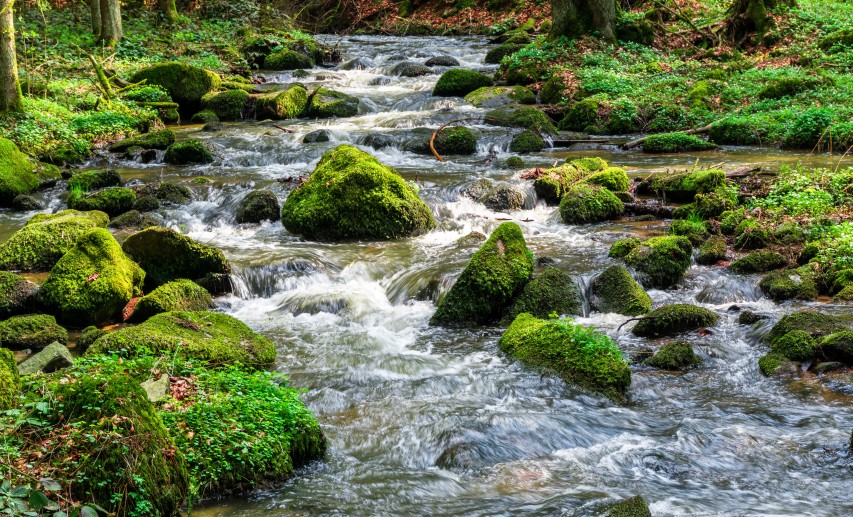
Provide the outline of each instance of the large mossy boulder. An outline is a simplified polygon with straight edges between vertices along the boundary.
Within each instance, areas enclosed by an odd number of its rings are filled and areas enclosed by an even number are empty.
[[[21,386],[20,378],[13,351],[4,348],[0,348],[0,412],[17,407]]]
[[[125,152],[132,148],[137,147],[148,150],[149,149],[165,150],[175,142],[175,133],[170,129],[165,129],[154,131],[137,136],[125,139],[114,143],[109,146],[110,152]]]
[[[140,299],[128,320],[136,322],[144,321],[157,314],[175,311],[199,311],[211,309],[214,303],[209,292],[201,286],[190,280],[180,279],[162,285]]]
[[[381,163],[374,157],[352,146],[342,145],[324,154],[316,168],[302,186],[290,193],[282,206],[282,222],[288,231],[313,239],[328,241],[347,239],[397,239],[428,231],[435,227],[435,221],[431,211],[419,197],[416,190],[393,169]]]
[[[517,224],[508,222],[500,225],[474,255],[450,291],[439,301],[437,309],[431,320],[433,324],[457,325],[462,324],[485,324],[497,321],[528,281],[533,271],[533,257],[527,248],[521,229]]]
[[[625,170],[619,167],[609,167],[591,174],[585,178],[585,182],[590,184],[602,186],[613,192],[627,192],[630,186],[630,181]]]
[[[232,121],[241,119],[251,95],[245,91],[240,89],[235,89],[219,93],[209,93],[202,98],[202,107],[207,110],[215,114],[218,120],[225,121]]]
[[[432,156],[433,152],[430,146],[431,139],[436,151],[441,155],[468,155],[476,153],[477,147],[477,135],[471,130],[464,127],[446,127],[437,133],[433,141],[431,136],[436,132],[428,128],[415,128],[409,133],[413,136],[403,143],[402,150],[419,154]]]
[[[668,201],[685,202],[694,201],[696,194],[713,192],[726,183],[725,174],[722,170],[710,169],[690,172],[674,173],[660,173],[651,175],[639,183],[637,187],[637,193],[643,195],[664,196]]]
[[[619,349],[611,338],[590,328],[574,324],[571,320],[541,320],[523,312],[513,322],[500,338],[498,345],[504,352],[529,365],[555,372],[563,379],[604,395],[616,401],[623,401],[631,380],[630,370]]]
[[[122,214],[132,209],[136,200],[136,194],[134,190],[126,187],[112,187],[89,193],[84,193],[77,191],[72,191],[67,200],[68,208],[81,211],[91,211],[95,210],[103,212],[107,214],[112,218]]]
[[[762,272],[766,272],[775,269],[781,268],[786,266],[788,262],[786,258],[779,252],[768,250],[760,250],[752,252],[747,255],[732,262],[729,267],[732,271],[742,274]]]
[[[14,200],[18,196],[30,193],[47,184],[57,181],[60,176],[58,170],[54,167],[34,162],[21,152],[13,142],[4,138],[0,138],[0,207],[11,207]]]
[[[684,219],[672,221],[669,231],[670,235],[683,236],[689,239],[694,246],[699,246],[707,240],[711,235],[706,225],[702,222]]]
[[[680,236],[662,236],[648,239],[632,249],[624,258],[627,265],[637,270],[641,276],[641,283],[647,287],[665,289],[673,286],[680,281],[691,264],[692,256],[692,245],[687,238]]]
[[[728,246],[725,239],[721,236],[716,235],[709,238],[701,245],[696,260],[698,264],[707,265],[712,265],[727,258]]]
[[[279,202],[275,194],[270,189],[264,189],[251,192],[241,200],[235,214],[235,219],[238,224],[248,224],[259,223],[266,220],[273,221],[279,219],[281,211]]]
[[[353,117],[358,114],[359,99],[355,97],[345,93],[325,88],[317,88],[309,97],[305,111],[302,115],[303,117],[320,119]]]
[[[645,364],[659,369],[675,371],[689,369],[701,363],[701,357],[696,355],[690,343],[686,341],[680,340],[674,342],[665,344],[650,358],[645,361]]]
[[[66,210],[55,214],[39,214],[33,217],[19,230],[0,246],[0,269],[28,271],[49,271],[66,252],[74,246],[77,238],[98,227],[106,227],[110,217],[102,212],[80,212],[73,210]]]
[[[847,330],[842,330],[828,335],[818,340],[818,347],[822,355],[829,361],[838,361],[845,365],[849,366],[853,365],[853,331]]]
[[[648,313],[652,310],[652,300],[646,292],[633,278],[624,266],[614,265],[609,267],[594,279],[591,286],[591,290],[593,297],[592,305],[600,312],[621,314],[631,316],[636,316]]]
[[[559,208],[560,215],[563,222],[567,224],[585,224],[605,221],[620,216],[624,211],[624,205],[611,191],[604,187],[580,183],[569,188],[561,198]]]
[[[298,118],[305,112],[308,101],[308,93],[305,87],[300,84],[295,84],[283,91],[263,95],[258,97],[256,103],[256,116],[258,120],[269,119],[277,120]]]
[[[113,169],[101,169],[75,173],[68,181],[67,186],[68,191],[76,191],[89,192],[110,187],[122,186],[121,176]]]
[[[0,320],[16,315],[27,313],[33,308],[36,303],[34,296],[38,289],[37,285],[13,273],[5,271],[0,271]]]
[[[528,313],[538,318],[547,318],[552,314],[563,315],[583,315],[583,303],[580,290],[570,275],[554,267],[550,267],[525,285],[521,293],[514,301],[502,319],[503,324],[511,324],[520,313]]]
[[[588,175],[588,172],[572,163],[566,163],[559,167],[548,169],[542,172],[539,177],[534,180],[533,186],[538,198],[543,200],[550,205],[559,204],[561,197],[575,184]]]
[[[58,324],[53,316],[42,314],[31,314],[14,316],[0,322],[0,346],[11,349],[18,350],[32,349],[36,350],[41,349],[54,342],[65,344],[68,340],[68,334],[65,328]]]
[[[312,57],[297,51],[288,48],[284,48],[271,53],[264,58],[264,68],[271,70],[278,70],[283,71],[303,69],[309,69],[314,67],[315,62]]]
[[[222,252],[215,248],[197,242],[170,229],[159,227],[154,227],[137,232],[126,239],[122,246],[123,251],[140,265],[146,273],[145,289],[150,290],[173,280],[182,279],[200,279],[210,274],[229,274],[231,269]]]
[[[173,62],[165,62],[156,64],[137,71],[129,80],[133,83],[139,83],[144,81],[146,85],[157,85],[163,87],[169,94],[173,101],[181,105],[182,109],[198,108],[203,97],[207,94],[218,89],[221,84],[221,79],[218,74],[185,63]],[[190,113],[198,110],[193,109]]]
[[[487,113],[484,120],[487,124],[506,127],[518,127],[538,132],[543,134],[556,135],[556,130],[550,118],[542,111],[533,106],[509,105],[497,108]]]
[[[503,87],[485,86],[471,92],[464,97],[466,101],[479,108],[487,108],[492,109],[513,104],[536,104],[536,95],[528,88],[523,86],[507,87]]]
[[[179,360],[201,360],[218,365],[238,363],[258,367],[266,367],[274,361],[276,356],[275,346],[269,341],[253,331],[242,322],[228,315],[204,311],[176,311],[154,315],[141,324],[109,333],[97,339],[87,350],[86,355],[104,354],[119,351],[129,356],[137,356],[152,353],[164,353]]]
[[[792,331],[804,331],[810,334],[815,339],[822,338],[834,333],[850,329],[848,321],[837,316],[813,311],[798,311],[784,316],[774,325],[767,336],[767,341],[772,345],[777,340]]]
[[[119,320],[123,309],[132,298],[139,295],[146,273],[124,254],[121,247],[108,230],[99,228],[80,237],[73,248],[58,261],[40,290],[42,301],[47,309],[63,322],[77,326],[100,325]]]
[[[215,156],[209,147],[205,144],[197,140],[188,140],[188,141],[172,144],[166,151],[164,158],[164,162],[175,165],[202,164],[212,163],[215,159]]]
[[[781,301],[793,299],[808,300],[816,299],[819,294],[818,276],[815,270],[809,265],[805,265],[798,268],[773,271],[764,276],[759,283],[759,287],[766,296],[776,301]]]
[[[545,146],[545,141],[537,132],[529,130],[525,130],[511,138],[509,150],[513,153],[517,153],[521,154],[541,151]]]
[[[433,96],[450,97],[463,97],[476,90],[483,87],[488,87],[494,84],[492,78],[482,73],[471,70],[459,68],[454,68],[441,75],[432,92]]]
[[[632,333],[641,337],[664,337],[715,325],[719,320],[719,316],[714,312],[704,308],[688,304],[674,304],[660,307],[649,313],[633,327]]]

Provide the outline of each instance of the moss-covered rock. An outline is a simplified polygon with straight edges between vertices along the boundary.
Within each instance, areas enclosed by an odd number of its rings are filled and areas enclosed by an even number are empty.
[[[745,256],[732,262],[730,266],[731,270],[737,273],[744,274],[748,273],[765,272],[775,269],[781,268],[787,266],[787,259],[778,252],[769,250],[760,250],[752,252]]]
[[[692,254],[692,245],[687,238],[680,236],[652,237],[630,251],[624,258],[626,264],[635,269],[641,274],[643,286],[664,289],[674,286],[680,281],[691,264]]]
[[[560,315],[583,315],[583,304],[580,291],[571,276],[554,267],[549,267],[542,273],[526,284],[521,293],[515,300],[502,319],[502,324],[511,324],[520,313],[528,313],[538,318],[547,318],[553,313]]]
[[[778,354],[770,353],[758,359],[759,370],[767,377],[781,374],[787,372],[797,372],[798,364]]]
[[[201,164],[212,163],[215,158],[210,148],[203,143],[197,140],[187,140],[189,141],[172,144],[166,151],[164,158],[165,162],[174,165]]]
[[[158,227],[154,227],[137,232],[126,239],[122,246],[123,250],[146,271],[145,289],[149,290],[176,279],[200,279],[209,274],[230,274],[230,267],[221,251],[208,245],[199,243],[170,229]]]
[[[463,97],[476,90],[483,87],[493,86],[493,82],[492,78],[484,74],[471,70],[459,68],[454,68],[441,75],[432,92],[433,96],[450,97]]]
[[[683,236],[689,239],[694,246],[699,246],[710,237],[710,233],[703,223],[690,220],[676,220],[671,223],[669,231],[671,235]]]
[[[76,191],[89,192],[110,187],[120,186],[122,182],[118,173],[112,169],[104,169],[100,170],[94,170],[75,173],[68,181],[67,188],[70,191]]]
[[[5,271],[0,271],[0,320],[16,315],[23,314],[29,311],[35,305],[34,296],[38,289],[38,286],[13,273]]]
[[[108,332],[95,326],[89,326],[84,328],[77,342],[75,349],[78,353],[84,353],[91,345],[93,343],[102,336],[107,334]]]
[[[677,371],[691,368],[701,363],[701,357],[695,354],[693,349],[689,342],[681,340],[663,345],[652,357],[645,361],[645,364],[660,369]]]
[[[632,316],[645,314],[652,310],[652,300],[646,292],[633,278],[625,267],[618,265],[614,265],[609,267],[594,279],[591,286],[591,291],[593,296],[592,305],[599,311],[605,313],[614,313]]]
[[[484,64],[499,64],[503,58],[513,54],[524,48],[526,44],[505,43],[489,50],[484,59]]]
[[[734,244],[735,248],[745,250],[762,248],[767,245],[771,240],[770,230],[758,220],[753,218],[743,219],[736,227],[734,231],[735,240]]]
[[[64,344],[68,342],[68,332],[58,324],[53,316],[42,314],[31,314],[10,317],[0,323],[0,345],[6,348],[19,350],[28,349],[41,349],[53,342]]]
[[[304,184],[289,195],[282,207],[282,222],[287,230],[313,239],[326,240],[355,239],[396,239],[431,230],[436,225],[432,213],[418,196],[414,188],[400,177],[395,170],[381,163],[369,154],[349,145],[342,145],[324,154],[317,166]]]
[[[161,203],[155,196],[149,195],[144,195],[146,196],[138,197],[133,206],[133,211],[144,212],[149,212],[157,210],[161,207]]]
[[[305,87],[299,84],[295,84],[283,91],[263,95],[258,97],[256,103],[256,115],[258,120],[269,119],[277,120],[298,118],[306,111],[308,100],[308,93]]]
[[[653,174],[639,183],[637,187],[637,193],[643,195],[664,196],[667,200],[681,202],[689,202],[694,200],[696,194],[712,192],[725,184],[725,172],[715,169],[676,173],[672,174],[668,173]]]
[[[188,205],[193,199],[193,195],[191,190],[183,185],[167,182],[154,182],[135,188],[137,194],[140,198],[147,197],[152,197],[166,205]]]
[[[629,237],[618,240],[609,248],[608,256],[612,258],[623,258],[628,255],[631,251],[640,246],[642,242],[639,238],[633,237]]]
[[[780,301],[792,299],[814,300],[819,294],[816,272],[808,266],[801,266],[801,268],[772,271],[761,279],[759,286],[765,295],[776,301]]]
[[[271,70],[286,70],[309,69],[315,67],[315,62],[312,57],[288,48],[284,48],[268,55],[264,60],[264,68]]]
[[[216,73],[184,63],[174,62],[165,62],[156,64],[137,71],[129,80],[133,83],[139,83],[144,81],[146,85],[158,85],[164,88],[169,94],[173,101],[179,103],[182,108],[186,109],[198,106],[203,96],[218,89],[221,84],[221,78]]]
[[[842,330],[828,335],[822,338],[819,342],[818,346],[821,353],[827,359],[831,361],[838,361],[848,366],[853,365],[853,333],[849,330]]]
[[[57,262],[41,289],[41,298],[46,308],[59,317],[60,321],[79,326],[104,324],[120,319],[121,312],[130,299],[140,294],[145,272],[124,254],[119,244],[107,230],[98,228],[78,238],[74,247]]]
[[[524,193],[517,188],[507,185],[499,185],[490,189],[483,195],[476,200],[482,203],[491,210],[503,212],[522,209],[524,204]]]
[[[180,279],[162,285],[140,299],[134,309],[129,321],[138,322],[143,321],[157,314],[175,311],[200,311],[210,309],[213,305],[212,297],[207,290],[190,280]]]
[[[13,142],[4,138],[0,138],[0,207],[10,207],[14,199],[21,195],[30,193],[44,185],[56,182],[59,178],[58,168],[33,162],[25,154],[21,152]]]
[[[541,133],[552,134],[556,134],[556,129],[548,116],[540,110],[532,106],[512,105],[507,105],[488,112],[485,117],[485,122],[489,124],[506,127],[520,127]]]
[[[476,153],[477,147],[477,137],[473,131],[464,127],[445,127],[436,136],[433,144],[437,152],[442,155],[470,155]],[[433,155],[430,143],[434,130],[426,128],[416,128],[412,131],[413,137],[404,143],[403,150],[423,155]]]
[[[702,139],[694,135],[690,135],[683,133],[661,133],[647,136],[642,149],[644,153],[673,153],[694,152],[714,150],[718,147],[714,144]]]
[[[585,180],[587,183],[602,186],[615,193],[620,192],[627,192],[630,185],[630,181],[624,169],[617,167],[608,167],[603,170],[594,173],[588,176]]]
[[[817,353],[815,341],[814,337],[808,332],[804,330],[793,330],[783,335],[775,338],[770,343],[772,353],[779,355],[793,361],[801,362],[814,359]]]
[[[542,172],[534,181],[534,190],[539,198],[543,200],[549,205],[558,204],[560,200],[567,191],[571,189],[573,185],[579,182],[588,175],[587,171],[573,163],[566,163],[559,167],[548,169]]]
[[[521,169],[525,167],[525,162],[520,157],[516,156],[509,156],[504,163],[504,167],[511,169]]]
[[[154,149],[165,150],[175,142],[175,134],[170,128],[151,132],[134,137],[125,139],[111,144],[108,149],[112,152],[125,152],[134,147],[138,147],[144,149]]]
[[[218,120],[227,121],[240,120],[250,98],[250,95],[245,90],[237,90],[231,90],[219,93],[212,93],[205,95],[202,99],[202,107],[214,113]],[[209,122],[209,119],[202,122]]]
[[[472,256],[471,260],[449,292],[440,301],[431,322],[435,324],[484,324],[496,321],[526,284],[533,271],[533,256],[528,250],[521,229],[517,224],[508,222],[500,225],[478,251]]]
[[[73,210],[67,210],[54,214],[39,214],[30,219],[27,224],[0,246],[0,269],[30,271],[49,271],[66,252],[73,247],[78,237],[97,227],[105,227],[109,220],[109,216],[102,212],[80,212]]]
[[[767,336],[767,341],[772,345],[777,340],[792,331],[806,331],[815,339],[824,337],[840,331],[849,330],[849,326],[847,321],[837,316],[811,311],[798,311],[784,316],[775,324]]]
[[[609,510],[608,517],[652,517],[652,514],[646,501],[641,496],[637,495],[637,496],[624,500],[612,506]]]
[[[631,382],[629,365],[623,358],[621,352],[612,339],[590,328],[574,324],[569,320],[543,320],[523,312],[513,322],[498,341],[500,349],[528,365],[553,371],[565,380],[602,394],[614,400],[622,401]]]
[[[536,104],[536,95],[528,88],[522,86],[508,87],[504,87],[484,86],[473,91],[464,97],[466,101],[479,108],[496,108],[513,104]]]
[[[106,189],[86,194],[76,191],[72,191],[68,198],[67,203],[70,209],[82,211],[91,211],[95,210],[107,213],[110,217],[114,217],[131,210],[136,200],[136,195],[135,191],[129,188],[121,187],[111,187]]]
[[[714,325],[718,322],[719,316],[714,312],[704,308],[688,304],[675,304],[659,307],[648,314],[633,327],[632,333],[641,337],[660,337],[671,336],[676,334]]]
[[[720,236],[712,236],[701,244],[696,260],[698,264],[707,265],[712,265],[718,262],[726,259],[728,248],[727,244],[724,238]]]
[[[312,97],[308,101],[305,112],[303,116],[320,119],[331,118],[342,118],[354,116],[358,114],[359,99],[345,93],[323,88],[319,88],[314,92]]]
[[[18,404],[18,398],[20,394],[21,385],[20,378],[14,355],[12,351],[4,348],[0,348],[0,411],[15,408]]]
[[[214,123],[219,122],[219,118],[215,112],[209,109],[205,109],[192,115],[190,122],[194,123],[203,124]]]
[[[704,219],[708,219],[717,217],[727,211],[736,209],[737,205],[737,195],[722,187],[707,193],[697,193],[692,204],[692,212]],[[691,213],[686,213],[685,218],[689,217]]]
[[[709,132],[709,140],[715,144],[724,145],[756,145],[761,143],[766,137],[766,130],[756,123],[751,118],[745,117],[731,116],[723,119],[713,124]]]
[[[567,224],[584,224],[605,221],[620,216],[624,211],[624,205],[611,191],[598,185],[576,184],[569,189],[561,198],[559,209],[562,220]]]
[[[156,314],[137,326],[123,328],[100,337],[91,345],[86,354],[93,355],[120,351],[130,357],[154,353],[165,353],[177,360],[192,359],[205,361],[217,365],[239,363],[259,367],[267,366],[275,360],[276,350],[272,343],[250,329],[242,322],[225,314],[203,311],[177,311]]]
[[[265,220],[274,221],[279,219],[281,207],[276,196],[270,189],[251,191],[248,195],[241,200],[235,214],[235,219],[238,224],[259,223]]]
[[[525,130],[512,138],[509,149],[512,153],[522,153],[539,152],[545,147],[545,143],[541,136],[536,132],[530,130]]]

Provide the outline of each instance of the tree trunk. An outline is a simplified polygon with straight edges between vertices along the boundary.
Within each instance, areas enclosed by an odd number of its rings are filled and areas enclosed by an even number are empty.
[[[178,14],[175,0],[159,0],[160,6],[162,11],[165,18],[169,23],[173,23],[177,22]]]
[[[552,0],[552,25],[550,37],[554,39],[564,36],[571,38],[576,38],[590,33],[597,32],[600,38],[609,41],[616,41],[615,23],[617,16],[616,0]]]
[[[89,4],[91,16],[91,20],[93,33],[96,37],[99,37],[101,32],[101,21],[100,0],[89,0]]]
[[[774,23],[768,12],[769,10],[783,5],[790,6],[796,6],[796,0],[734,0],[727,12],[727,22],[729,29],[729,34],[732,40],[739,43],[751,34],[763,35],[773,28]]]
[[[16,59],[13,0],[0,0],[0,113],[12,111],[23,111],[22,94],[18,74],[18,68]]]
[[[123,36],[120,6],[120,0],[100,0],[101,29],[99,39],[110,45],[117,43],[121,40]]]

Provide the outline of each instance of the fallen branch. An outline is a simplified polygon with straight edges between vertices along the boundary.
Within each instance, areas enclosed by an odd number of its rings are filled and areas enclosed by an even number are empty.
[[[283,131],[287,133],[294,133],[297,131],[287,128],[277,125],[273,124],[272,127],[276,128]]]
[[[761,166],[744,166],[736,169],[732,171],[725,173],[727,178],[739,177],[743,177],[748,175],[753,172],[757,172],[761,171]]]
[[[630,318],[628,319],[624,322],[617,328],[617,332],[619,332],[623,326],[632,321],[637,321],[650,320],[657,319],[660,317],[648,316],[644,316],[642,317],[636,317]]]
[[[687,130],[681,131],[677,131],[677,133],[692,134],[703,134],[709,132],[711,128],[716,122],[713,122],[703,127]],[[652,135],[647,135],[647,136],[631,141],[623,145],[622,148],[624,150],[629,150],[639,146],[643,144],[646,139]]]

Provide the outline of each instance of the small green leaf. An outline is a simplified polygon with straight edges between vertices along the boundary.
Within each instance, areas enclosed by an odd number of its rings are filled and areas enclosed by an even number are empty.
[[[16,498],[24,498],[28,496],[30,492],[30,488],[26,486],[19,486],[12,489],[9,496]]]
[[[32,490],[29,495],[29,505],[31,509],[38,511],[44,508],[50,504],[49,500],[44,493],[38,490]]]
[[[41,478],[40,481],[42,484],[44,489],[48,491],[59,491],[62,489],[61,485],[51,478]]]
[[[81,508],[81,514],[80,512],[81,517],[98,517],[98,515],[97,511],[90,506],[86,505]]]

